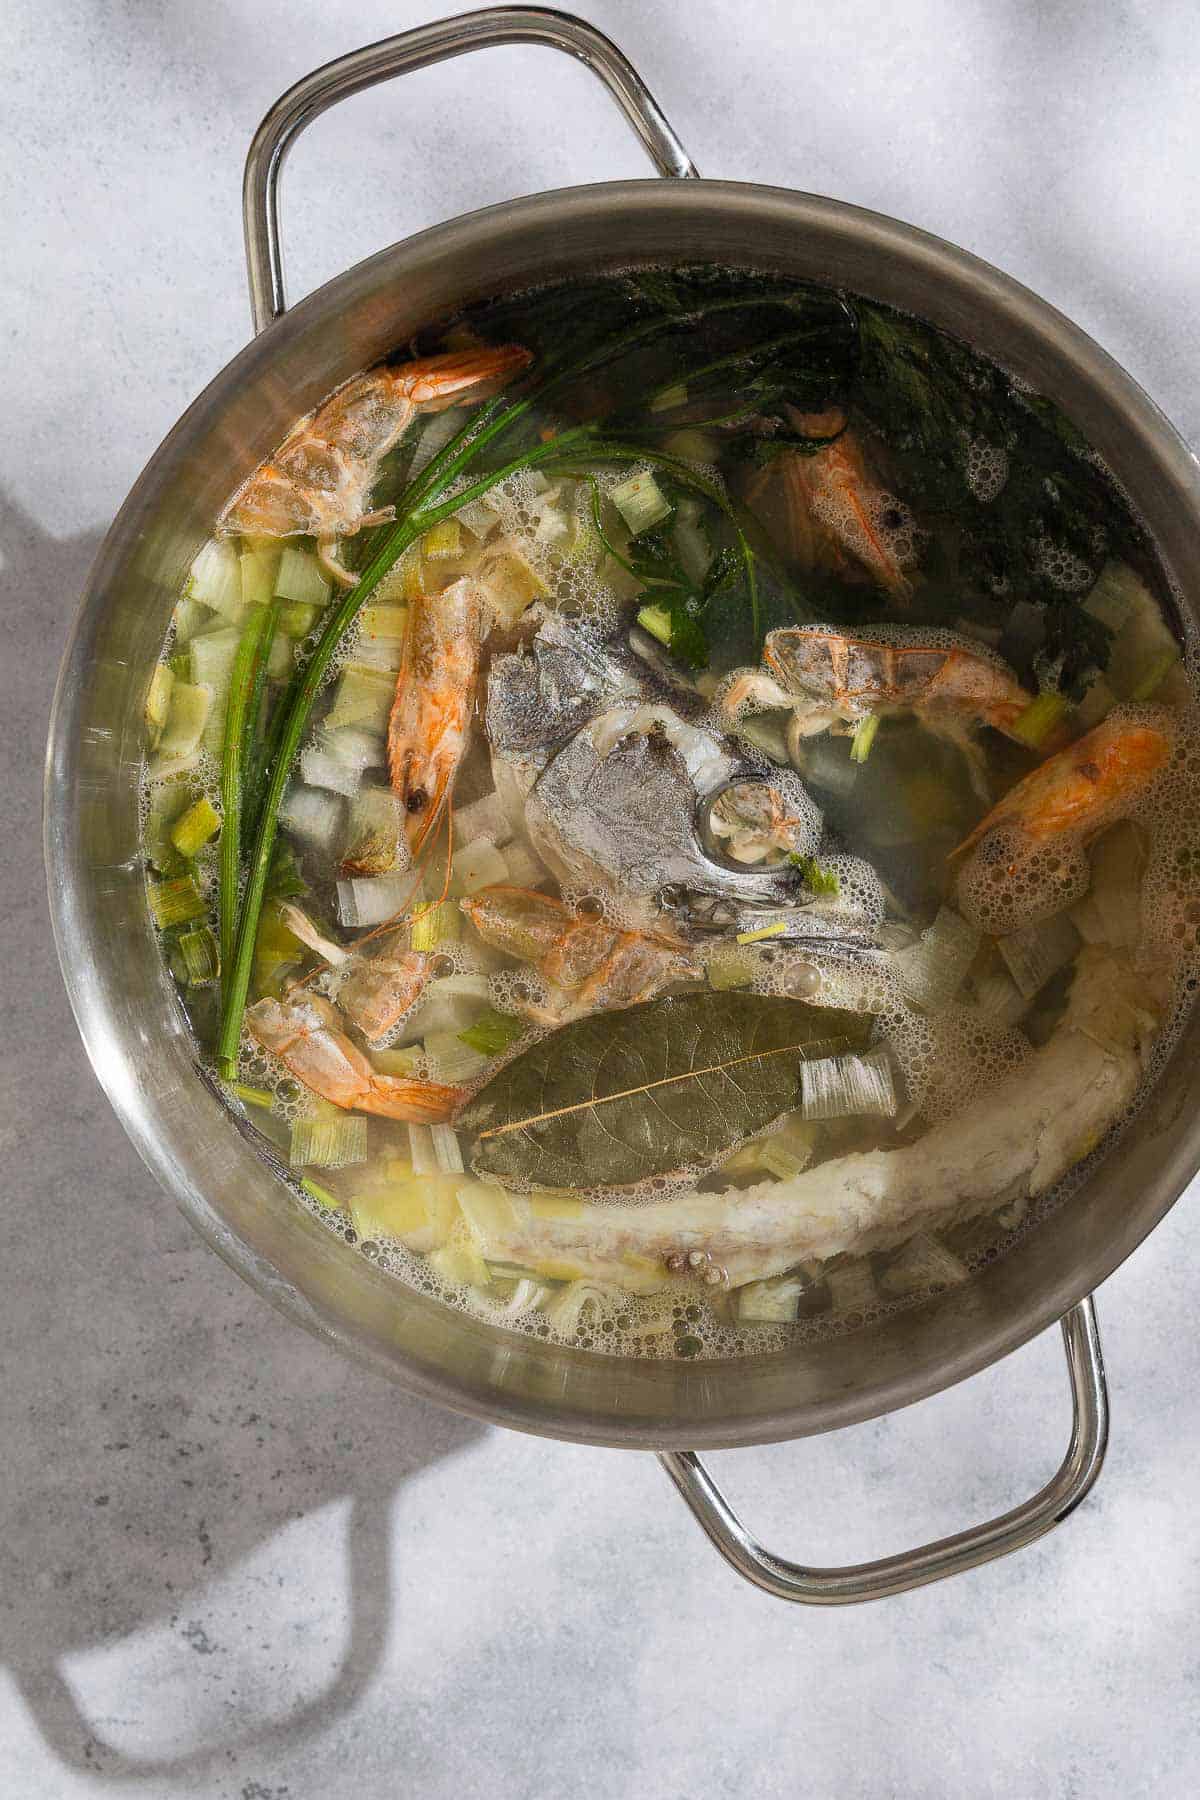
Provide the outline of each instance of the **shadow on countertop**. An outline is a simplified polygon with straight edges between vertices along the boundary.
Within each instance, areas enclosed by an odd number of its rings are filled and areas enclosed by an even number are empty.
[[[411,1400],[338,1358],[260,1304],[193,1235],[128,1145],[90,1072],[63,994],[44,901],[40,848],[40,771],[46,721],[61,647],[99,537],[54,542],[8,504],[0,502],[7,646],[0,660],[0,759],[4,813],[0,894],[8,927],[5,983],[9,1028],[0,1040],[0,1147],[5,1304],[0,1322],[5,1371],[4,1456],[0,1465],[0,1651],[49,1747],[66,1765],[115,1782],[144,1779],[153,1789],[239,1750],[290,1748],[350,1710],[378,1667],[393,1613],[391,1513],[398,1486],[479,1436],[479,1426]],[[331,1531],[330,1559],[346,1592],[347,1638],[341,1661],[324,1692],[304,1696],[291,1711],[174,1758],[140,1760],[120,1750],[81,1712],[63,1662],[155,1624],[199,1652],[211,1649],[198,1619],[206,1589],[290,1523],[343,1499],[351,1504]],[[270,1643],[270,1611],[244,1622],[255,1653],[286,1664],[287,1645]]]

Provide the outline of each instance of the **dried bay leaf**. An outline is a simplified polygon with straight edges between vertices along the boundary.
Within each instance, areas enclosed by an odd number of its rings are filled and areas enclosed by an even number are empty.
[[[548,1035],[496,1074],[464,1108],[457,1125],[477,1135],[472,1164],[477,1171],[517,1185],[561,1187],[623,1186],[688,1165],[711,1165],[734,1143],[762,1129],[799,1102],[798,1062],[866,1047],[870,1018],[791,999],[730,992],[684,994],[582,1019]]]

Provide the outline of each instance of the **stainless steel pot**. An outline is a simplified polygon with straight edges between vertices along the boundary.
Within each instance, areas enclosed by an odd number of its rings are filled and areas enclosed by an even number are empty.
[[[194,1067],[191,1045],[151,933],[139,860],[137,797],[144,689],[185,571],[223,501],[301,412],[433,317],[500,290],[642,262],[714,261],[838,284],[917,313],[972,342],[1063,406],[1114,470],[1152,529],[1191,625],[1200,619],[1200,477],[1194,457],[1142,391],[1099,347],[1045,302],[970,255],[905,224],[826,199],[766,187],[701,180],[646,88],[613,45],[581,20],[538,8],[499,8],[444,21],[343,57],[300,82],[267,114],[247,158],[244,217],[256,339],[206,388],[151,459],[99,551],[63,662],[49,737],[45,829],[51,908],[66,985],[94,1068],[139,1152],[209,1243],[280,1311],[411,1391],[489,1421],[569,1440],[655,1450],[714,1543],[744,1575],[778,1596],[829,1603],[877,1597],[958,1571],[1030,1541],[1073,1509],[1099,1473],[1107,1434],[1104,1380],[1090,1292],[1127,1256],[1181,1193],[1200,1164],[1194,1078],[1200,1018],[1193,1018],[1157,1088],[1104,1163],[1073,1198],[969,1284],[866,1330],[785,1353],[721,1363],[614,1360],[512,1334],[403,1289],[320,1226],[271,1173]],[[603,81],[667,180],[602,184],[542,194],[461,218],[380,252],[285,312],[277,216],[278,170],[291,140],[326,106],[377,81],[477,47],[517,42],[548,44],[581,59]],[[1061,1319],[1076,1417],[1060,1473],[1024,1507],[958,1537],[856,1569],[813,1570],[785,1562],[756,1546],[727,1506],[692,1448],[760,1443],[829,1430],[911,1403],[981,1369]]]

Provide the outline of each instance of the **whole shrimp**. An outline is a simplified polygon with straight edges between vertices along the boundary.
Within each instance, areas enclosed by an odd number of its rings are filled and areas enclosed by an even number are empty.
[[[414,861],[438,821],[464,753],[476,686],[483,638],[490,616],[485,586],[465,577],[436,595],[420,595],[409,605],[401,666],[389,721],[387,752],[391,784],[405,808],[405,836]]]
[[[379,1073],[339,1027],[342,1017],[331,1003],[313,994],[299,994],[282,1000],[262,999],[246,1012],[246,1024],[257,1042],[278,1058],[303,1085],[340,1108],[371,1113],[410,1123],[439,1123],[449,1118],[463,1097],[463,1089],[437,1083]]]
[[[699,973],[679,944],[665,935],[621,930],[601,920],[581,915],[560,901],[536,891],[495,884],[460,902],[461,909],[486,943],[533,963],[551,991],[550,1005],[526,1009],[541,1023],[560,1025],[598,1010],[621,1008],[649,999],[670,983]]]
[[[304,534],[316,536],[321,563],[338,584],[352,586],[356,579],[336,558],[336,541],[394,516],[394,507],[367,511],[366,502],[383,457],[395,446],[415,416],[486,399],[532,361],[531,353],[516,344],[472,349],[420,359],[395,367],[382,366],[349,380],[295,426],[276,452],[257,466],[228,503],[218,520],[218,532],[283,537]]]
[[[834,436],[834,441],[809,453],[786,450],[776,457],[748,495],[752,504],[762,496],[769,480],[779,483],[789,550],[806,569],[825,566],[841,572],[856,564],[866,569],[886,592],[903,605],[911,597],[912,585],[886,527],[890,513],[903,517],[896,499],[881,488],[869,471],[860,441],[846,426],[845,415],[838,409],[817,415],[788,411],[801,434],[815,438]]]
[[[360,1030],[370,1046],[380,1044],[420,998],[433,972],[435,958],[428,953],[410,950],[403,941],[407,935],[405,928],[380,935],[367,950],[362,939],[353,949],[334,942],[297,906],[288,902],[281,909],[281,917],[296,936],[342,976],[337,991],[337,1009]]]

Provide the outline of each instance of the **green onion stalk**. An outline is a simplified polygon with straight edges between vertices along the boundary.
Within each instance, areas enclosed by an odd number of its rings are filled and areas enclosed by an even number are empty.
[[[474,413],[401,495],[396,522],[382,534],[353,586],[331,610],[315,649],[292,683],[273,722],[264,790],[249,795],[249,809],[257,813],[244,893],[238,907],[238,854],[243,825],[247,719],[251,718],[258,677],[268,651],[273,609],[257,607],[247,624],[234,667],[223,742],[222,773],[223,824],[220,891],[222,1014],[217,1050],[219,1069],[228,1080],[236,1070],[259,923],[269,880],[281,806],[291,770],[314,703],[333,658],[364,604],[405,551],[432,527],[513,474],[556,462],[646,460],[701,492],[732,518],[730,506],[719,485],[700,475],[690,464],[637,444],[603,438],[599,421],[574,427],[502,464],[446,499],[445,490],[477,460],[483,450],[566,384],[659,332],[694,324],[699,317],[754,304],[743,299],[709,303],[683,312],[646,319],[551,373],[515,400],[498,396]],[[753,551],[736,520],[732,522],[746,570],[756,637],[760,624]],[[752,346],[737,359],[751,360],[757,351]]]

